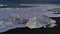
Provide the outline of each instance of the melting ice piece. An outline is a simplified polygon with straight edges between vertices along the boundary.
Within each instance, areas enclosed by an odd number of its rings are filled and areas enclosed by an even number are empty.
[[[32,18],[30,18],[26,25],[28,27],[32,29],[33,28],[38,28],[42,27],[42,26],[46,28],[46,25],[50,25],[49,24],[51,25],[47,27],[53,27],[57,24],[55,24],[56,22],[57,21],[53,20],[47,16],[45,15],[39,15],[41,16],[36,16]]]

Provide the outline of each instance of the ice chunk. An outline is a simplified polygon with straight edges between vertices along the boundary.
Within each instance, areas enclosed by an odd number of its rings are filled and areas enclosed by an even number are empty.
[[[43,26],[45,27],[47,27],[45,26],[50,24],[49,28],[50,27],[56,26],[54,24],[57,22],[52,20],[52,19],[45,15],[39,15],[41,16],[36,16],[32,18],[30,18],[26,25],[27,26],[30,28],[39,28]]]

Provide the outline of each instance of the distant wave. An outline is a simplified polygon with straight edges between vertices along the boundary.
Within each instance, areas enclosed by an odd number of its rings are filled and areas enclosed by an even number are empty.
[[[0,4],[0,6],[7,6],[9,5]]]
[[[20,8],[18,7],[22,8],[21,7],[25,8],[28,7],[33,7],[38,6],[40,5],[32,4],[25,4],[13,5],[9,5],[5,4],[7,5],[0,5],[0,8]]]
[[[56,5],[54,6],[60,6],[60,4],[25,4],[13,5],[4,4],[0,4],[0,8],[23,8],[34,7],[43,7],[52,6]]]

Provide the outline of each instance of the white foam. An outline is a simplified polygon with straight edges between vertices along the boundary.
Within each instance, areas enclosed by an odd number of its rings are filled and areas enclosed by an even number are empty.
[[[21,15],[22,16],[28,17],[27,16],[27,15],[32,16],[40,14],[45,14],[49,16],[50,17],[60,17],[60,15],[54,14],[52,12],[46,11],[49,9],[59,8],[60,6],[52,5],[41,5],[38,7],[37,5],[37,7],[25,8],[1,8],[0,10],[0,14],[3,10],[4,13],[7,13],[12,14],[10,13],[15,14],[13,13],[17,14],[17,13]],[[28,3],[28,5],[29,5],[29,4]]]

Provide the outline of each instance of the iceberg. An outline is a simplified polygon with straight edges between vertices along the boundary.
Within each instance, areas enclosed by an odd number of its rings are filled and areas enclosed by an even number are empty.
[[[55,24],[56,22],[57,21],[53,20],[47,16],[45,15],[39,15],[41,16],[36,16],[32,18],[30,18],[26,25],[28,27],[32,29],[35,28],[45,27],[46,29],[46,25],[50,25],[47,27],[53,27],[57,25]]]

